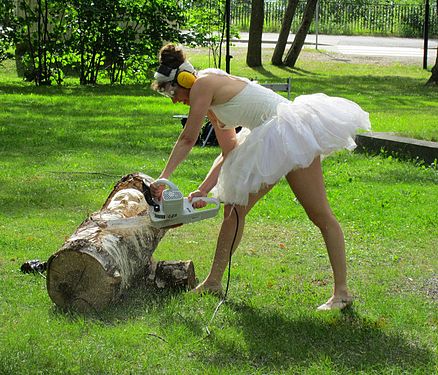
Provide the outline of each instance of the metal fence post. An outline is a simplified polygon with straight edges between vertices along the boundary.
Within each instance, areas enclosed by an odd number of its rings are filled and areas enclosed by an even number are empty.
[[[230,74],[230,62],[231,58],[230,51],[230,32],[231,12],[231,0],[226,0],[225,7],[225,16],[226,36],[226,54],[225,58],[226,62],[226,72]]]
[[[428,44],[429,24],[429,0],[425,0],[424,24],[424,29],[423,34],[424,38],[423,65],[423,69],[427,69],[428,49]]]
[[[315,16],[315,47],[317,51],[318,49],[318,31],[319,15],[319,11],[320,1],[318,0],[317,2]]]

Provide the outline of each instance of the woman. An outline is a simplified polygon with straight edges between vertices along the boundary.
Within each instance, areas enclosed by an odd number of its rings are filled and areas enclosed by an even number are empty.
[[[216,195],[224,202],[224,217],[211,270],[207,278],[194,290],[198,292],[208,291],[215,293],[222,291],[221,280],[228,263],[231,246],[234,253],[242,237],[245,217],[257,201],[272,188],[283,175],[312,222],[320,229],[326,245],[334,276],[334,288],[332,297],[317,310],[343,309],[353,302],[347,288],[345,247],[342,230],[331,210],[326,197],[321,167],[320,156],[342,148],[352,149],[356,146],[353,139],[357,129],[370,129],[369,116],[356,104],[348,100],[319,94],[300,96],[291,102],[274,92],[246,79],[233,76],[216,69],[207,69],[197,73],[193,67],[186,59],[182,49],[170,43],[161,49],[159,54],[160,66],[155,76],[154,89],[170,97],[174,103],[180,102],[190,106],[187,122],[172,150],[170,157],[159,178],[169,178],[175,169],[187,156],[196,142],[205,117],[210,119],[222,152],[197,190],[189,194],[189,199],[206,196],[214,187]],[[152,184],[152,194],[159,199],[165,186]],[[245,129],[236,136],[235,129],[239,125]],[[198,201],[194,206],[202,206]]]

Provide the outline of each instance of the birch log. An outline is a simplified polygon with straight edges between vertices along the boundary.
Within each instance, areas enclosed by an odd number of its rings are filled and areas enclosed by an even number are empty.
[[[151,226],[149,215],[149,206],[146,202],[143,193],[143,182],[147,187],[154,179],[144,174],[136,173],[125,176],[118,182],[100,210],[85,220],[57,252],[49,258],[47,269],[47,287],[49,296],[56,305],[81,312],[98,311],[117,301],[123,292],[135,284],[141,275],[154,280],[158,287],[179,287],[193,288],[195,284],[195,274],[192,262],[160,262],[156,265],[151,256],[168,229],[157,229]],[[156,281],[154,274],[157,269]]]

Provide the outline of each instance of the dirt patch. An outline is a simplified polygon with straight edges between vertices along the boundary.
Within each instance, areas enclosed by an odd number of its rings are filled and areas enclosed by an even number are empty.
[[[425,281],[424,288],[424,289],[427,295],[432,301],[437,302],[438,302],[438,276],[435,276]]]
[[[370,64],[384,66],[396,64],[411,65],[422,65],[422,59],[417,57],[395,56],[377,56],[355,55],[347,55],[329,51],[319,50],[304,49],[301,53],[299,58],[305,60],[310,60],[324,62],[334,61],[343,62],[349,64]]]

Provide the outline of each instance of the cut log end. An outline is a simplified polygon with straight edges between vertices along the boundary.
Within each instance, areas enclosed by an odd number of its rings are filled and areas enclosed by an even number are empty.
[[[118,296],[120,287],[121,279],[117,273],[110,275],[96,258],[84,252],[78,251],[64,251],[58,253],[49,260],[49,264],[47,276],[47,287],[50,298],[61,308],[70,309],[80,312],[98,311],[106,308],[111,301]]]

